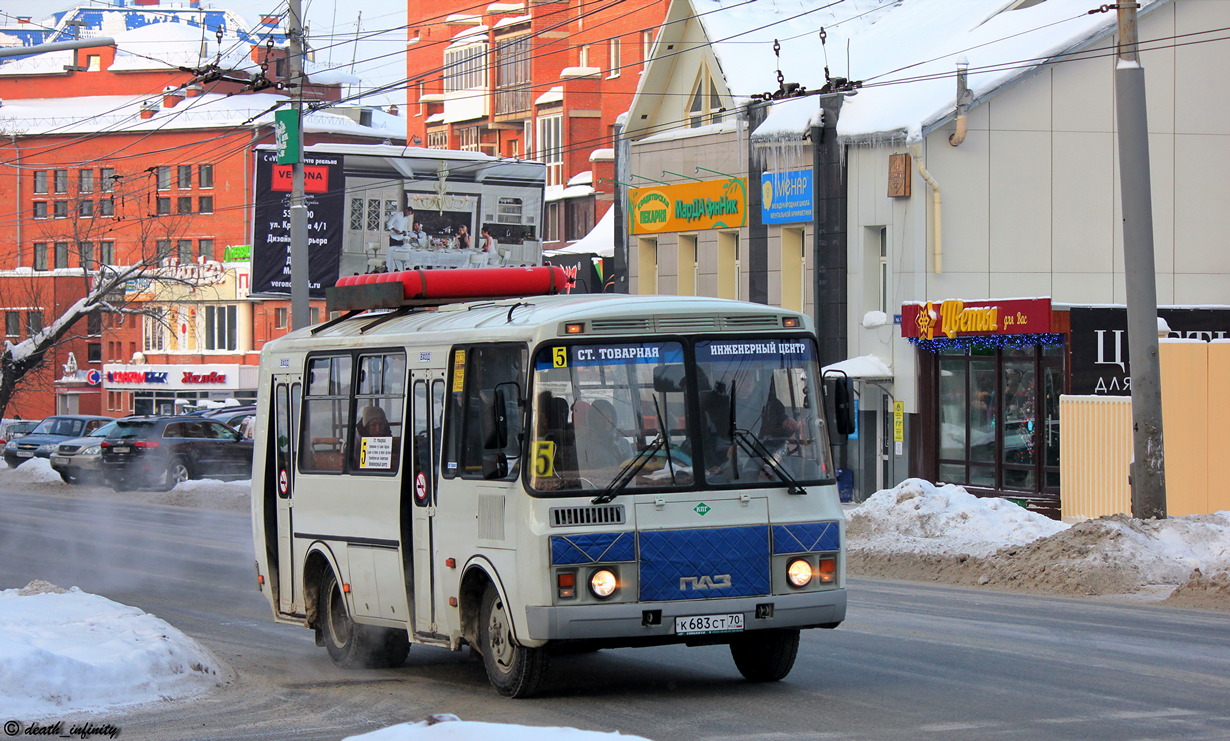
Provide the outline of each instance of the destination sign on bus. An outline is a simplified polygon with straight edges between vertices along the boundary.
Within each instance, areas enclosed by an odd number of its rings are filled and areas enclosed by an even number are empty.
[[[809,342],[801,340],[786,340],[724,341],[700,342],[696,344],[697,360],[702,361],[719,361],[734,357],[751,358],[761,358],[787,356],[795,359],[808,360],[813,359],[813,345]]]
[[[559,346],[538,353],[534,367],[538,371],[571,366],[589,366],[643,364],[672,364],[681,363],[683,359],[682,348],[678,343],[642,343],[638,344]]]

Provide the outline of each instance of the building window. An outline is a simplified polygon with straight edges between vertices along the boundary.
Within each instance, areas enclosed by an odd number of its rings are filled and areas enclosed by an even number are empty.
[[[87,55],[86,60],[87,60],[86,71],[96,72],[101,70],[101,55],[93,54],[95,55]]]
[[[479,151],[480,134],[478,127],[466,127],[458,130],[459,143],[458,148],[462,151],[470,151],[475,152]]]
[[[37,219],[46,219],[48,216],[48,205],[46,201],[33,201],[33,217]]]
[[[191,214],[192,212],[193,199],[189,196],[177,198],[177,213],[182,215],[185,214]]]
[[[621,60],[621,39],[617,37],[609,39],[609,77],[614,78],[620,76]]]
[[[53,204],[53,216],[57,219],[68,218],[68,205],[67,201],[55,201]]]
[[[165,323],[166,309],[162,307],[154,307],[145,315],[143,323],[143,346],[145,352],[162,352],[166,345],[165,334]]]
[[[288,325],[288,316],[289,312],[287,308],[283,307],[275,308],[275,328],[280,329],[286,328]]]
[[[33,268],[40,271],[48,269],[48,243],[34,243],[33,248]]]
[[[171,240],[157,240],[155,243],[155,259],[160,261],[169,257],[171,253]]]
[[[578,56],[578,67],[590,67],[590,44],[585,44],[580,46]]]
[[[198,209],[199,213],[205,214],[214,212],[214,200],[213,196],[200,196],[198,199]]]
[[[69,244],[66,242],[55,242],[55,268],[65,268],[69,267]]]
[[[193,169],[191,165],[179,165],[177,168],[177,187],[180,189],[188,189],[192,188],[192,171]]]
[[[500,41],[496,47],[496,83],[495,114],[500,115],[529,111],[531,106],[532,83],[530,62],[531,56],[531,36],[522,36],[517,38]]]
[[[354,231],[362,231],[364,227],[364,198],[350,198],[349,221],[349,230]]]
[[[191,263],[193,260],[192,248],[194,243],[189,239],[182,239],[177,241],[176,248],[176,255],[181,264]]]
[[[547,166],[547,185],[562,185],[563,158],[562,129],[563,118],[561,113],[547,116],[541,116],[537,119],[536,158]]]
[[[87,343],[87,362],[94,363],[100,363],[102,360],[102,347],[101,343],[93,342],[95,343]]]
[[[98,215],[100,216],[109,217],[114,216],[114,201],[110,198],[103,198],[98,201]]]
[[[98,309],[87,313],[87,335],[91,337],[98,337],[102,335],[102,313]]]
[[[44,327],[44,319],[42,310],[30,310],[27,314],[26,330],[28,336],[32,336],[42,331]]]
[[[6,336],[16,337],[20,335],[20,327],[21,319],[20,312],[14,311],[6,311],[5,316]]]
[[[543,229],[543,238],[545,242],[553,242],[560,241],[560,203],[557,201],[553,201],[546,204]]]
[[[653,41],[653,31],[646,30],[641,33],[642,59],[643,63],[647,63],[650,59],[652,53]]]
[[[91,200],[81,200],[79,203],[79,217],[88,218],[93,216],[95,212],[95,203]]]
[[[171,187],[172,175],[170,166],[160,166],[156,168],[156,186],[158,190],[169,190]]]
[[[496,221],[500,223],[517,224],[521,224],[523,216],[523,202],[521,198],[509,197],[500,197],[497,202],[497,208]]]
[[[427,137],[427,148],[436,149],[448,149],[448,134],[447,130],[429,131]]]
[[[156,214],[160,216],[170,215],[171,211],[171,199],[168,197],[158,197],[156,200]]]
[[[714,79],[703,71],[701,76],[694,87],[689,108],[689,126],[695,128],[722,121],[721,108],[721,101]]]
[[[115,182],[118,178],[113,168],[100,168],[99,174],[100,186],[100,190],[104,192],[112,192],[115,187]]]
[[[205,349],[216,351],[234,351],[237,347],[237,305],[226,305],[222,306],[205,306]]]
[[[99,261],[101,265],[113,265],[115,261],[114,241],[102,241],[100,244]]]
[[[382,218],[381,209],[381,200],[377,198],[371,198],[367,200],[366,231],[382,231],[385,222]]]
[[[312,305],[309,309],[309,323],[313,325],[319,323],[320,319],[320,308]]]
[[[573,241],[581,239],[591,231],[594,223],[594,201],[590,198],[578,198],[565,200],[565,240]]]
[[[487,46],[485,42],[445,51],[444,87],[446,93],[486,87],[486,54]]]
[[[206,260],[212,261],[216,259],[215,254],[215,244],[213,238],[207,238],[198,240],[198,254]]]
[[[54,185],[55,193],[60,194],[68,194],[69,174],[68,170],[56,170],[54,173]]]
[[[35,194],[48,194],[48,172],[44,170],[33,171],[33,189]]]
[[[214,173],[212,164],[202,164],[197,166],[198,182],[198,188],[214,188]]]
[[[94,177],[95,174],[93,169],[80,169],[79,176],[78,193],[93,193],[95,184]]]
[[[78,251],[81,268],[88,270],[93,268],[94,256],[94,246],[92,242],[82,242],[78,244]]]

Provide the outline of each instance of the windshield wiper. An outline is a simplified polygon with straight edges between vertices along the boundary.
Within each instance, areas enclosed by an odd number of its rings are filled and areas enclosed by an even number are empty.
[[[759,459],[767,470],[772,471],[786,486],[791,495],[803,495],[807,493],[802,486],[782,467],[780,463],[764,445],[762,441],[746,429],[736,429],[734,433],[736,443],[751,457]]]
[[[666,441],[660,431],[652,442],[629,461],[617,474],[608,486],[604,489],[603,493],[591,500],[591,504],[604,504],[613,501],[632,480],[645,466],[663,446]]]

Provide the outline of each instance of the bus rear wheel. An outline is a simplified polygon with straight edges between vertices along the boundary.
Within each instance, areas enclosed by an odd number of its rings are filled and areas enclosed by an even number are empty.
[[[792,669],[795,662],[800,640],[800,630],[796,629],[755,631],[738,637],[731,642],[730,650],[736,666],[745,679],[752,682],[769,682],[778,681],[786,677]]]
[[[382,628],[355,623],[348,613],[345,598],[334,574],[330,569],[322,581],[318,597],[319,626],[325,647],[334,663],[344,668],[386,668],[398,666],[404,662],[409,650],[409,639],[405,630]]]
[[[489,583],[484,594],[480,616],[479,637],[484,664],[488,678],[499,694],[512,698],[521,698],[533,695],[539,688],[545,675],[547,666],[547,653],[545,648],[532,648],[517,644],[512,634],[508,613],[503,601],[494,585]]]

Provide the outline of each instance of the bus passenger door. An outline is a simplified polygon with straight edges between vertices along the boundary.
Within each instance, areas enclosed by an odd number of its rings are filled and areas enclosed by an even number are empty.
[[[412,449],[412,505],[410,516],[412,562],[408,575],[408,595],[413,601],[414,629],[416,634],[433,635],[438,633],[435,601],[434,524],[440,452],[444,389],[444,371],[436,369],[424,369],[412,371],[411,413],[413,442]]]
[[[293,612],[297,593],[293,529],[293,498],[295,482],[295,452],[302,394],[301,379],[298,375],[278,375],[273,378],[274,406],[271,425],[274,437],[274,464],[272,474],[274,479],[265,489],[277,491],[277,514],[279,610],[283,612]]]

